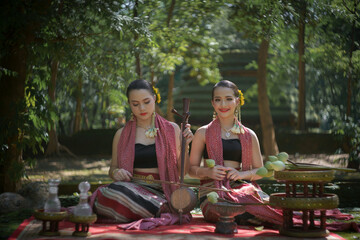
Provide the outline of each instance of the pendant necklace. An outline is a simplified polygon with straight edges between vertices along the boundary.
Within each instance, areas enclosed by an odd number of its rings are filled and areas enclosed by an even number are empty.
[[[231,129],[227,130],[223,127],[223,129],[225,132],[225,137],[228,138],[230,137],[231,133],[230,134]]]

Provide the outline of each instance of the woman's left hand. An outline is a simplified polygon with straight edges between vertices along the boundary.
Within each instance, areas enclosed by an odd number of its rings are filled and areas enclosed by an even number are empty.
[[[234,168],[229,167],[228,169],[230,170],[227,172],[227,178],[230,180],[234,181],[243,179],[244,176],[243,176],[242,172],[239,171]]]
[[[185,127],[184,131],[183,132],[183,136],[186,140],[186,144],[188,145],[192,141],[194,136],[190,128],[191,126],[190,124],[186,124]]]

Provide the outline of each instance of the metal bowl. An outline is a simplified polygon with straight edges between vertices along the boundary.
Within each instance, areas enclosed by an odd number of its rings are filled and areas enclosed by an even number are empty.
[[[44,212],[44,209],[39,209],[34,212],[34,217],[39,220],[48,221],[60,221],[64,219],[68,216],[68,213],[66,211],[56,212]]]
[[[95,214],[90,215],[92,216],[76,216],[72,214],[70,215],[69,215],[68,219],[70,222],[84,224],[89,224],[94,223],[97,219],[97,215]]]

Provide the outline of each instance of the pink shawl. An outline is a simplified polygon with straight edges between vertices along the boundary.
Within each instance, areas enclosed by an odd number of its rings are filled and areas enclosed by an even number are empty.
[[[155,122],[155,127],[158,128],[157,135],[155,139],[156,152],[158,165],[160,180],[179,182],[179,177],[177,167],[177,153],[174,128],[170,122],[158,115],[156,115]],[[133,168],[135,152],[135,144],[136,120],[132,121],[128,121],[122,131],[118,146],[118,167],[133,173]],[[166,225],[173,224],[179,220],[178,214],[172,213],[165,213],[167,214],[162,214],[160,218],[153,218],[143,219],[127,224],[122,224],[118,225],[119,228],[128,229],[151,229],[161,225]],[[176,190],[179,186],[167,184],[162,184],[165,196],[170,206],[172,192]],[[190,221],[192,217],[188,214],[183,216],[183,220],[185,223]]]
[[[217,118],[207,126],[206,133],[206,146],[209,158],[214,159],[217,165],[224,165],[223,153],[223,149],[221,137],[221,127],[220,122],[218,118]],[[246,211],[269,222],[277,224],[281,224],[283,219],[281,214],[277,211],[270,207],[265,205],[261,206],[261,205],[256,206],[254,205],[246,205]],[[239,138],[241,143],[242,155],[242,171],[251,170],[252,160],[252,141],[251,134],[248,128],[243,126],[245,131],[245,134],[239,134]],[[219,196],[239,203],[247,203],[262,202],[261,199],[255,196],[257,194],[250,194],[245,191],[241,191],[237,189],[230,193],[226,192],[218,192]],[[220,181],[214,181],[217,188],[226,187],[227,189],[231,189],[230,185],[230,181],[227,179]],[[242,124],[239,121],[238,124]]]
[[[156,150],[159,173],[161,180],[178,182],[179,178],[177,168],[177,158],[176,149],[175,132],[174,128],[170,122],[158,115],[156,115],[155,122],[155,127],[159,129],[156,136],[155,141]],[[126,170],[133,174],[133,168],[135,152],[135,140],[136,124],[136,120],[132,121],[128,121],[122,131],[118,145],[118,167]],[[167,200],[170,202],[171,193],[178,188],[176,185],[162,184],[163,189]]]

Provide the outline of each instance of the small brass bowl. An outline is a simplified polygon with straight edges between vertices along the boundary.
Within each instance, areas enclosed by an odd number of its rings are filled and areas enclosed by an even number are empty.
[[[69,215],[68,219],[70,222],[82,224],[89,224],[94,223],[97,219],[97,215],[95,214],[90,215],[92,216],[76,216],[72,214],[70,215]]]
[[[59,228],[59,222],[65,219],[68,215],[69,214],[65,211],[57,212],[45,212],[44,209],[39,209],[34,212],[34,217],[38,220],[42,220],[43,222],[43,227],[41,231],[40,230],[39,235],[46,236],[58,236],[60,235]]]
[[[75,223],[75,230],[72,235],[72,236],[79,237],[87,237],[91,235],[91,234],[89,231],[90,226],[89,225],[97,220],[97,215],[95,214],[90,215],[92,216],[78,216],[71,214],[68,218],[69,221],[73,223]]]
[[[48,221],[60,221],[64,219],[68,216],[68,213],[66,211],[56,212],[45,212],[44,209],[39,209],[34,212],[34,217],[39,220]]]

